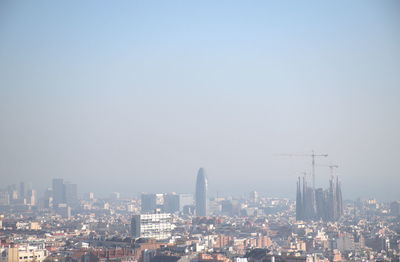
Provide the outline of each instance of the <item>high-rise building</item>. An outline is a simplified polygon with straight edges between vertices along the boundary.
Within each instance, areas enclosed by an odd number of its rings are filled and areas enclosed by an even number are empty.
[[[85,200],[92,201],[94,200],[94,193],[93,192],[89,192],[85,194]]]
[[[31,188],[28,192],[27,199],[27,204],[33,206],[35,206],[37,202],[36,190],[32,189]]]
[[[52,184],[53,200],[53,204],[56,208],[59,204],[66,203],[65,190],[64,183],[63,179],[59,178],[56,178],[52,180]]]
[[[78,195],[77,184],[74,184],[67,182],[65,183],[64,183],[65,201],[66,204],[73,206],[78,204]]]
[[[171,237],[171,232],[173,228],[171,214],[165,213],[156,213],[152,214],[147,214],[133,215],[131,222],[131,226],[132,236],[136,238],[153,238],[158,240],[162,240],[167,239]]]
[[[141,197],[141,212],[146,213],[152,213],[158,208],[162,209],[163,208],[164,200],[164,194],[142,194]]]
[[[141,194],[141,212],[145,213],[152,212],[156,209],[156,198],[155,194]]]
[[[250,193],[250,199],[253,204],[257,203],[257,202],[259,198],[258,192],[257,191],[253,191],[251,192]]]
[[[193,205],[193,196],[190,194],[183,194],[169,193],[164,195],[164,206],[163,211],[169,213],[182,212],[185,206],[189,206]]]
[[[208,188],[208,184],[204,169],[200,168],[197,175],[196,188],[195,200],[196,204],[196,209],[195,211],[197,216],[207,216],[208,203],[207,192]]]
[[[10,196],[9,192],[5,191],[0,191],[0,206],[5,205],[10,205]]]
[[[164,199],[164,212],[171,213],[179,212],[180,210],[180,197],[178,194],[174,193],[168,193],[170,194],[165,194]]]
[[[26,194],[26,189],[25,184],[24,182],[20,182],[19,193],[19,197],[22,202],[25,202]]]
[[[44,193],[42,204],[43,207],[46,208],[52,208],[53,206],[53,194],[54,196],[52,188],[47,188],[45,192]]]

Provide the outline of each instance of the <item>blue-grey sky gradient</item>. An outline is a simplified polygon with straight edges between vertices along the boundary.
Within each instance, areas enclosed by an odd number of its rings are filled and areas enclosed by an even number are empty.
[[[79,184],[81,192],[92,190],[101,193],[116,191],[131,195],[141,192],[173,191],[193,193],[197,171],[200,166],[206,167],[211,193],[243,195],[253,189],[270,196],[294,197],[296,178],[303,171],[310,171],[310,159],[275,157],[280,153],[308,153],[312,150],[329,154],[329,158],[320,160],[318,164],[338,163],[345,198],[374,197],[385,200],[400,199],[398,162],[400,157],[400,6],[398,1],[368,1],[0,1],[0,163],[1,185],[31,180],[38,189],[50,186],[52,177],[61,177]],[[317,186],[328,185],[329,168],[317,167]]]

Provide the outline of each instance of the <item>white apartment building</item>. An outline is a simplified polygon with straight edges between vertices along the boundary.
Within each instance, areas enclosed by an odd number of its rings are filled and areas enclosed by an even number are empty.
[[[171,237],[171,232],[174,227],[172,223],[172,219],[171,214],[167,213],[156,213],[154,214],[142,214],[133,216],[131,222],[131,228],[133,237],[138,238],[151,238],[159,240],[167,239]]]

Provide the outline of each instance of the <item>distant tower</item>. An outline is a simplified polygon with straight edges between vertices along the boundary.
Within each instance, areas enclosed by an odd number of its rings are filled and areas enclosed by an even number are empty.
[[[336,177],[336,189],[337,207],[337,214],[339,218],[343,215],[343,204],[341,188],[341,184],[338,179],[338,177]]]
[[[257,202],[259,198],[258,192],[256,191],[252,191],[250,194],[250,199],[253,203],[257,203]]]
[[[25,201],[23,200],[27,197],[25,195],[26,191],[25,184],[24,182],[20,182],[19,196],[20,200]]]
[[[207,216],[207,191],[208,185],[207,180],[204,169],[200,168],[197,175],[196,188],[196,193],[195,197],[196,203],[196,215],[199,216]]]
[[[59,204],[66,203],[65,190],[64,182],[63,179],[59,178],[55,178],[52,182],[53,201],[53,203],[54,207],[58,207]]]
[[[67,203],[69,205],[73,206],[78,204],[78,193],[77,184],[74,184],[67,182],[65,183],[64,184],[64,191],[65,203]]]
[[[303,201],[302,197],[301,186],[300,177],[299,177],[297,182],[297,186],[296,203],[296,220],[303,220],[303,207],[302,203]]]
[[[328,200],[329,206],[329,212],[330,214],[329,219],[332,221],[336,221],[338,217],[337,210],[338,212],[337,205],[337,200],[336,193],[337,193],[335,181],[333,177],[332,176],[330,180],[329,195],[329,202]]]

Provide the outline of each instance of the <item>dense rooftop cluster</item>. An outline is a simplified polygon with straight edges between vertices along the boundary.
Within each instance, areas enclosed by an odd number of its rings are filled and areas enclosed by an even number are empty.
[[[260,197],[254,191],[249,198],[209,198],[209,216],[202,217],[190,212],[191,208],[177,208],[176,212],[166,213],[160,205],[154,212],[141,215],[141,200],[134,198],[121,198],[116,192],[110,198],[95,198],[93,194],[73,206],[68,214],[62,209],[39,204],[35,205],[18,203],[1,206],[0,240],[1,262],[24,261],[135,261],[149,262],[166,261],[304,261],[398,261],[400,252],[400,221],[399,202],[383,203],[372,200],[345,201],[343,205],[343,216],[336,221],[312,220],[296,220],[296,206],[294,200]],[[145,229],[149,235],[145,239],[142,235]],[[162,225],[163,235],[158,234]]]

